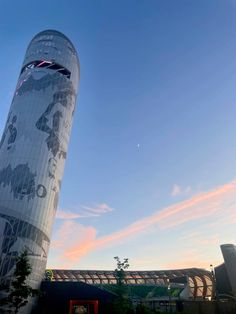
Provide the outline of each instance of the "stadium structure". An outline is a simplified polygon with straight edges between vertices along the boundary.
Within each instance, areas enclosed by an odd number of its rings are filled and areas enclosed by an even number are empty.
[[[114,271],[96,270],[70,270],[55,269],[51,270],[47,270],[45,279],[42,283],[42,290],[45,296],[40,305],[40,312],[46,309],[51,313],[56,313],[61,310],[61,313],[79,313],[80,310],[86,313],[112,313],[111,301],[116,298],[116,293],[117,279]],[[181,300],[208,300],[214,297],[214,278],[211,272],[204,269],[196,268],[188,268],[190,269],[166,270],[160,271],[156,270],[150,271],[125,271],[124,279],[124,283],[134,306],[138,304],[144,304],[153,309],[167,311],[171,306],[174,311]]]
[[[189,298],[195,299],[200,298],[198,299],[212,298],[214,294],[214,284],[211,272],[204,269],[194,268],[187,269],[170,270],[158,271],[125,271],[124,283],[130,286],[156,286],[162,288],[162,287],[179,288],[181,293],[184,289],[185,290],[184,294]],[[115,285],[118,282],[113,271],[85,270],[52,270],[52,281],[61,282],[69,281],[73,283],[77,281],[99,286]]]

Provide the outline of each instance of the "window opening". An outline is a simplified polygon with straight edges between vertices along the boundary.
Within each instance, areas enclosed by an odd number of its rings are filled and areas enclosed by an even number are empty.
[[[60,73],[68,78],[70,78],[71,72],[67,69],[61,65],[58,64],[54,62],[46,60],[36,60],[38,61],[34,61],[24,66],[21,71],[21,75],[25,70],[29,69],[38,68],[47,68],[51,70],[54,70]]]

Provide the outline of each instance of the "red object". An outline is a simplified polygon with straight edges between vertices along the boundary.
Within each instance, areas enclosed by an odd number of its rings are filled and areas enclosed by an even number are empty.
[[[70,307],[69,314],[73,314],[73,308],[77,306],[85,306],[83,307],[87,308],[87,313],[85,312],[87,314],[98,314],[98,300],[70,300]]]

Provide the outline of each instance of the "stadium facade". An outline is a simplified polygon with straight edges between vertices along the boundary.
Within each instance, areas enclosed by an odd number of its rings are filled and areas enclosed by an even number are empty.
[[[70,270],[55,269],[46,271],[46,279],[42,283],[41,289],[44,297],[40,300],[37,313],[42,313],[46,312],[54,314],[61,313],[96,313],[108,314],[113,313],[112,301],[117,297],[117,278],[114,271],[102,270]],[[182,301],[186,300],[194,302],[207,300],[214,298],[214,279],[210,271],[204,269],[194,268],[187,269],[167,270],[139,271],[125,271],[124,276],[124,282],[126,290],[135,308],[139,304],[144,304],[152,309],[167,311],[167,309],[180,309],[183,305]]]
[[[11,277],[16,258],[23,249],[27,249],[33,269],[30,281],[31,285],[36,287],[41,283],[45,270],[53,221],[57,207],[59,195],[75,106],[79,79],[79,62],[76,50],[70,40],[60,32],[52,30],[46,30],[36,35],[30,43],[27,49],[0,144],[0,282],[8,282]]]
[[[169,286],[169,288],[175,289],[179,288],[179,292],[185,290],[184,294],[187,299],[200,299],[213,298],[214,294],[214,281],[211,272],[204,269],[196,268],[187,268],[189,269],[166,270],[140,271],[125,271],[124,284],[131,286],[146,286],[161,287],[165,288]],[[70,270],[54,269],[52,272],[51,281],[60,282],[83,282],[92,285],[108,287],[108,285],[117,285],[117,280],[114,271],[92,270]]]

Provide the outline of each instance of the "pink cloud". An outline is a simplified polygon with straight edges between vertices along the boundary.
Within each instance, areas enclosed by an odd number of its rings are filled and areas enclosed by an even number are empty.
[[[62,220],[73,219],[81,218],[96,217],[100,216],[103,214],[110,212],[112,212],[114,209],[108,206],[107,204],[103,203],[102,204],[98,204],[92,207],[84,206],[80,206],[80,208],[73,211],[68,209],[61,210],[57,210],[56,217],[58,219],[64,219]]]
[[[136,237],[140,235],[140,233],[149,232],[151,227],[159,228],[159,230],[167,228],[173,228],[190,221],[200,220],[207,217],[216,217],[222,215],[222,210],[226,210],[230,213],[235,210],[231,203],[235,200],[236,186],[236,181],[224,185],[207,192],[201,193],[185,201],[167,207],[133,223],[125,228],[106,236],[98,238],[96,236],[96,230],[91,227],[87,227],[86,232],[86,240],[82,241],[80,237],[83,235],[84,227],[78,224],[73,225],[73,228],[77,229],[73,233],[69,234],[67,230],[71,228],[70,224],[63,226],[61,233],[62,233],[61,241],[68,244],[63,252],[62,251],[63,258],[70,260],[72,263],[79,260],[83,256],[87,255],[89,252],[118,244]],[[75,233],[77,236],[75,241],[74,237]],[[73,242],[69,241],[72,236]]]
[[[216,247],[220,245],[220,239],[218,234],[215,234],[211,236],[206,238],[199,238],[195,240],[195,242],[196,244],[201,246],[201,247],[205,246],[208,247],[212,247],[212,246]]]
[[[114,209],[110,207],[107,204],[103,203],[101,204],[94,206],[96,207],[91,207],[83,206],[84,209],[88,211],[87,212],[93,213],[96,214],[100,214],[98,215],[113,211]]]
[[[89,252],[86,249],[87,245],[89,248],[88,244],[93,243],[96,239],[96,229],[90,226],[86,227],[72,220],[68,220],[63,222],[62,226],[59,229],[54,235],[52,239],[51,248],[53,250],[54,260],[58,262],[51,262],[49,267],[60,268],[66,268],[71,267],[71,261],[67,261],[66,254],[67,250],[69,250],[73,247],[78,246],[77,254],[76,255],[76,259],[78,260]]]
[[[171,262],[167,264],[165,262],[165,266],[164,268],[168,269],[172,269],[191,268],[194,266],[194,267],[205,268],[209,268],[209,261],[204,255],[200,253],[195,249],[191,249],[185,252],[181,252],[181,253],[180,257]]]

